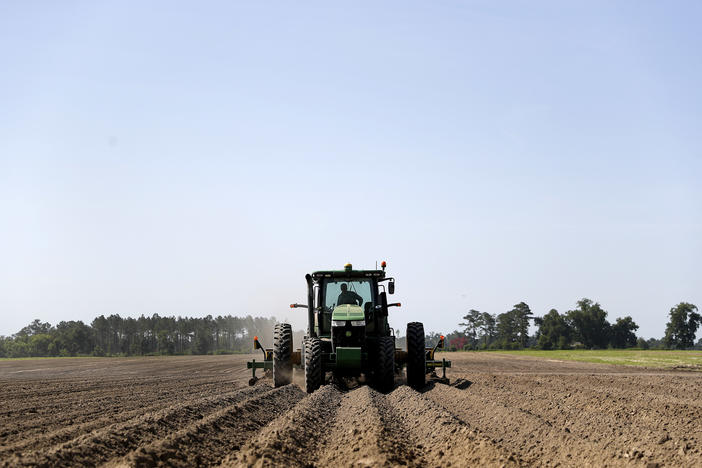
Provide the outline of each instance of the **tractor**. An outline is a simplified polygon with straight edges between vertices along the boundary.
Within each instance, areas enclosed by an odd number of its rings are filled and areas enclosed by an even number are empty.
[[[275,326],[273,348],[266,348],[254,337],[254,348],[262,350],[265,359],[246,363],[252,371],[251,386],[257,382],[256,369],[262,369],[271,374],[275,388],[292,382],[293,368],[304,369],[306,392],[311,393],[326,383],[329,377],[334,381],[350,377],[364,377],[377,391],[388,392],[394,388],[395,376],[406,366],[406,383],[417,390],[425,386],[428,375],[439,382],[448,383],[446,368],[451,367],[451,362],[444,359],[440,361],[434,359],[435,351],[444,347],[443,335],[434,347],[426,347],[423,324],[419,322],[408,322],[406,336],[407,350],[396,348],[394,332],[388,322],[388,310],[392,307],[400,307],[401,303],[388,303],[387,294],[394,295],[395,279],[385,275],[386,262],[381,262],[381,270],[354,270],[351,264],[346,264],[343,270],[316,271],[305,276],[307,287],[307,304],[291,304],[290,308],[306,308],[308,313],[308,328],[300,350],[293,347],[293,332],[290,324],[280,323]],[[443,376],[437,377],[435,370],[442,368]]]

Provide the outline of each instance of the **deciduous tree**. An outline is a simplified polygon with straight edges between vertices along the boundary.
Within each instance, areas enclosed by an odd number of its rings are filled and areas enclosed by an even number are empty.
[[[551,309],[548,314],[538,320],[537,323],[539,325],[538,336],[538,346],[542,349],[563,349],[567,348],[571,340],[573,334],[566,318],[555,309]]]
[[[637,338],[635,332],[639,327],[630,316],[622,318],[618,318],[615,323],[611,327],[611,343],[614,348],[628,348],[637,346]]]
[[[611,326],[607,320],[607,312],[602,309],[600,305],[587,298],[584,298],[577,302],[578,308],[567,312],[566,317],[570,325],[574,332],[575,339],[581,342],[586,348],[606,348],[610,340]]]
[[[696,306],[690,303],[682,302],[671,309],[669,315],[670,319],[666,327],[664,343],[667,348],[685,349],[693,347],[696,333],[701,321],[701,317]]]

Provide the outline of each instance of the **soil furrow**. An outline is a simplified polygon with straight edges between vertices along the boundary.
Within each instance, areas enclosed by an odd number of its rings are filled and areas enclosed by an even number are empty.
[[[519,460],[509,452],[495,445],[487,438],[471,430],[469,426],[427,398],[405,386],[401,386],[389,395],[384,395],[364,386],[346,393],[341,393],[331,386],[325,386],[281,418],[271,423],[256,439],[252,439],[237,455],[229,458],[223,465],[228,466],[349,466],[357,467],[389,466],[445,466],[469,464],[507,466],[519,466]]]
[[[319,451],[323,450],[324,435],[336,419],[343,394],[332,386],[326,385],[302,401],[289,411],[266,426],[256,437],[249,440],[238,453],[230,455],[221,464],[225,467],[254,466],[260,467],[279,466],[314,466]]]
[[[265,393],[256,395],[235,405],[220,410],[179,430],[175,430],[166,437],[140,447],[122,459],[106,466],[176,466],[188,467],[194,464],[198,466],[209,466],[218,463],[228,454],[239,449],[243,443],[267,424],[297,404],[306,395],[297,385],[289,385]]]
[[[218,396],[213,396],[184,403],[180,403],[152,413],[146,413],[125,422],[110,425],[58,445],[43,450],[13,454],[0,462],[0,466],[32,466],[39,465],[62,466],[73,466],[78,459],[80,465],[93,466],[113,458],[122,456],[137,447],[158,438],[165,438],[177,428],[181,427],[225,406],[235,404],[259,393],[272,391],[271,387],[257,386]]]
[[[319,466],[427,466],[420,449],[416,448],[407,438],[401,422],[391,414],[385,396],[364,385],[343,395],[341,405],[329,435],[325,440],[324,449],[317,457]]]
[[[652,410],[633,401],[628,401],[586,398],[581,402],[576,390],[569,394],[567,401],[547,395],[524,395],[524,382],[513,382],[513,392],[507,386],[501,392],[477,382],[465,391],[439,385],[426,395],[440,403],[447,401],[451,402],[450,411],[466,420],[499,443],[519,453],[532,464],[553,465],[558,463],[595,466],[610,465],[615,466],[627,464],[633,459],[654,463],[689,464],[688,446],[696,446],[694,432],[683,435],[676,427],[665,425],[658,428],[654,417],[641,417]],[[632,417],[631,412],[637,413],[637,417]]]
[[[562,425],[554,425],[540,416],[515,406],[507,406],[498,399],[488,399],[468,393],[478,384],[474,384],[469,390],[460,390],[439,384],[425,395],[489,438],[495,443],[518,453],[531,466],[542,464],[549,466],[573,463],[578,454],[591,450],[591,444],[565,431]]]
[[[91,421],[107,413],[114,413],[113,418],[118,417],[131,410],[138,408],[143,411],[145,407],[158,407],[198,393],[209,394],[221,390],[223,384],[209,384],[205,386],[195,385],[182,388],[177,386],[167,389],[162,389],[153,386],[138,392],[131,391],[120,394],[109,394],[110,390],[106,390],[100,395],[90,395],[79,398],[66,399],[60,398],[57,403],[49,403],[44,399],[32,399],[23,406],[8,412],[2,419],[3,423],[0,426],[0,438],[4,445],[11,443],[15,434],[24,439],[35,430],[44,433],[53,426],[60,427],[79,424],[85,421]]]
[[[392,418],[408,440],[408,445],[420,449],[423,457],[427,463],[421,466],[518,466],[523,464],[521,460],[511,452],[495,444],[488,438],[474,430],[471,425],[461,420],[443,407],[421,394],[406,386],[401,386],[386,397],[382,396],[386,403],[381,412],[382,418]]]
[[[366,386],[344,393],[327,384],[281,418],[273,422],[255,439],[250,440],[238,455],[226,461],[223,466],[403,466],[425,466],[420,451],[408,444],[401,426],[391,417],[382,418],[380,412],[387,412],[384,397]]]

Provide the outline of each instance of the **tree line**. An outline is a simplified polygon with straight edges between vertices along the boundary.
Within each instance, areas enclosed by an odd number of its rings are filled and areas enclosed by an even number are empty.
[[[149,317],[125,318],[118,315],[99,316],[88,325],[80,321],[63,321],[54,326],[47,322],[34,321],[10,337],[0,336],[0,357],[86,356],[121,356],[242,353],[251,352],[253,336],[259,336],[264,346],[272,346],[275,318],[225,316],[197,318],[162,316],[155,314]],[[630,316],[618,318],[612,324],[607,319],[608,313],[597,302],[584,298],[577,302],[577,307],[562,314],[555,309],[540,317],[535,317],[527,303],[521,301],[510,310],[500,314],[492,314],[472,309],[463,317],[462,328],[446,335],[447,348],[451,350],[478,349],[564,349],[633,348],[702,349],[702,339],[694,343],[696,333],[702,321],[696,305],[682,302],[670,309],[668,322],[662,339],[636,337],[638,326]],[[439,333],[428,333],[427,343],[436,343]],[[296,331],[294,341],[300,343],[304,331]],[[528,334],[531,323],[537,327],[535,335]],[[398,330],[398,346],[404,346]]]
[[[149,317],[143,315],[139,318],[123,317],[115,315],[97,317],[88,325],[81,321],[62,321],[55,326],[37,319],[9,338],[0,336],[0,357],[27,357],[91,355],[96,356],[136,356],[156,354],[172,355],[177,354],[213,354],[251,352],[253,336],[258,336],[266,346],[271,346],[274,325],[278,322],[273,318],[224,316],[198,318],[178,317],[163,317],[156,314]]]
[[[555,309],[540,317],[534,316],[528,304],[521,302],[513,306],[512,310],[499,314],[492,314],[472,309],[467,312],[459,326],[464,328],[447,335],[447,348],[455,350],[470,349],[519,349],[532,348],[548,350],[555,349],[572,349],[637,348],[686,349],[695,348],[702,349],[702,339],[694,343],[696,332],[702,322],[702,318],[694,304],[682,302],[670,309],[668,322],[662,339],[636,337],[636,332],[639,327],[630,316],[617,318],[613,324],[607,320],[608,312],[599,304],[585,297],[577,302],[577,307],[562,314]],[[529,336],[529,327],[532,322],[537,328],[536,333]],[[429,336],[432,343],[439,337]]]

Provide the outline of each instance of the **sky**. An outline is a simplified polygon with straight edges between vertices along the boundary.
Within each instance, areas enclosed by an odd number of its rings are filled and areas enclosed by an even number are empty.
[[[0,335],[11,335],[35,318],[55,324],[62,320],[90,321],[100,314],[197,316],[236,315],[273,316],[305,328],[306,313],[287,304],[305,300],[305,272],[343,267],[371,268],[384,259],[397,282],[390,325],[403,330],[407,321],[424,321],[426,331],[453,331],[470,308],[498,314],[525,300],[538,317],[553,308],[565,313],[583,296],[600,303],[612,320],[631,315],[643,337],[662,337],[670,308],[683,300],[702,306],[702,85],[702,3],[637,1],[245,2],[30,1],[0,3]]]

